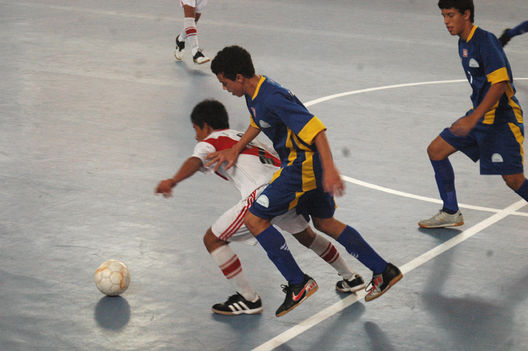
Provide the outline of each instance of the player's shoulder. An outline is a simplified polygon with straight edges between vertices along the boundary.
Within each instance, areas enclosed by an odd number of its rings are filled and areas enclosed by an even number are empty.
[[[495,34],[480,27],[477,27],[474,33],[474,37],[479,44],[484,44],[491,45],[491,44],[495,45],[498,40],[495,35]]]
[[[240,139],[240,138],[244,133],[237,130],[231,129],[223,129],[219,130],[214,130],[209,136],[200,142],[211,145],[218,151],[230,148],[236,144]]]

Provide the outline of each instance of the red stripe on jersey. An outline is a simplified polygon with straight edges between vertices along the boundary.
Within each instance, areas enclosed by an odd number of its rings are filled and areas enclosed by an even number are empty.
[[[252,155],[265,158],[271,160],[273,165],[280,167],[281,164],[279,159],[267,151],[261,148],[252,145],[248,145],[241,153],[244,154]],[[217,138],[213,138],[202,140],[208,143],[215,147],[216,150],[219,151],[232,148],[238,141],[226,136],[220,136]]]

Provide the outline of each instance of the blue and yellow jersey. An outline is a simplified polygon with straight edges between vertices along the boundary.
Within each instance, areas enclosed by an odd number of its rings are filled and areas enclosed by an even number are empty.
[[[322,172],[319,157],[314,142],[315,135],[327,129],[317,117],[310,113],[295,95],[277,83],[265,76],[261,76],[259,83],[253,96],[245,96],[248,109],[251,115],[251,125],[261,130],[271,141],[281,160],[281,170],[275,175],[274,180],[282,173],[287,173],[287,177],[293,177],[303,185],[299,191],[308,191],[316,188],[316,179],[319,179]],[[283,172],[285,168],[289,168],[287,172]]]
[[[498,83],[504,81],[509,83],[506,91],[497,104],[489,111],[485,115],[483,119],[480,123],[489,124],[493,124],[496,122],[511,122],[515,120],[519,123],[523,122],[522,110],[518,101],[515,96],[515,88],[513,82],[513,77],[509,62],[500,44],[494,34],[481,29],[477,26],[473,26],[472,30],[466,40],[459,39],[459,53],[466,76],[472,88],[471,100],[475,109],[481,103],[492,84]]]

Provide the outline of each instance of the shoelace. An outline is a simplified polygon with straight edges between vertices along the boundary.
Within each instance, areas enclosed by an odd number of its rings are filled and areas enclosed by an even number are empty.
[[[281,284],[281,288],[284,293],[287,294],[290,292],[291,288],[289,285]]]
[[[239,294],[237,294],[239,293],[235,294],[229,297],[227,301],[224,304],[228,305],[234,302],[238,302],[237,301],[239,298]]]
[[[373,277],[370,282],[369,282],[365,288],[365,291],[369,293],[375,289],[376,287],[375,280],[375,276],[373,276]]]

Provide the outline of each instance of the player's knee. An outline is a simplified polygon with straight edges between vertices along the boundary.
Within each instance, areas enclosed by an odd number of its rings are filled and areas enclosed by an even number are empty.
[[[203,242],[208,252],[212,252],[218,248],[222,246],[227,244],[226,242],[221,240],[212,232],[212,231],[210,227],[205,234],[203,238]]]
[[[296,240],[304,246],[308,248],[310,247],[314,240],[316,235],[310,227],[309,227],[304,230],[304,231],[294,234],[293,235]]]
[[[330,229],[330,224],[327,220],[316,218],[312,218],[313,220],[314,227],[318,230],[327,234]]]
[[[502,176],[504,180],[508,187],[515,191],[517,191],[522,185],[526,179],[523,174],[517,174],[513,175],[504,175]]]
[[[431,142],[428,146],[427,149],[427,153],[430,159],[433,160],[438,160],[440,155],[440,149],[435,142]]]
[[[259,234],[270,226],[270,221],[259,217],[254,215],[250,212],[248,212],[245,217],[244,219],[244,223],[248,230],[255,236]]]

